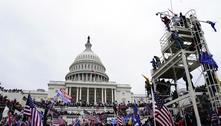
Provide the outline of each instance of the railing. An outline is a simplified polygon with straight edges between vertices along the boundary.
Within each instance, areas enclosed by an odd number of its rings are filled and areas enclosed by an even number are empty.
[[[160,39],[161,51],[165,50],[165,49],[169,44],[170,41],[169,41],[171,37],[171,32],[168,32],[164,33],[164,34]]]
[[[189,10],[188,12],[186,12],[185,16],[188,17],[189,17],[191,16],[189,15],[196,16],[196,11],[193,9]]]
[[[171,17],[171,14],[170,16],[169,11],[165,11],[161,12],[157,12],[156,15],[160,15],[160,18],[163,14],[163,16],[167,16]]]

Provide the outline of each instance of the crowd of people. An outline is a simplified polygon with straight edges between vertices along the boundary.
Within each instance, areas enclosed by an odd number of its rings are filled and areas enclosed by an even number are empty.
[[[41,115],[43,121],[44,114],[46,109],[48,109],[48,113],[47,120],[51,120],[52,121],[47,121],[47,125],[51,124],[57,120],[55,117],[69,116],[73,116],[73,121],[71,125],[76,124],[77,126],[76,120],[80,120],[79,123],[81,125],[116,125],[117,120],[116,113],[120,112],[125,111],[124,113],[121,113],[121,116],[122,120],[127,119],[127,121],[122,121],[122,123],[130,125],[130,121],[128,121],[132,119],[132,113],[130,112],[126,112],[129,108],[134,108],[132,107],[136,104],[130,102],[117,104],[115,101],[115,103],[107,104],[99,104],[95,105],[83,104],[81,102],[77,103],[72,102],[67,104],[64,103],[60,101],[53,102],[49,100],[35,101],[33,99],[33,102],[37,108],[41,108],[39,109],[43,111],[39,111]],[[23,106],[18,102],[16,100],[9,100],[6,96],[0,95],[1,115],[3,115],[3,109],[9,108],[8,109],[6,116],[4,113],[4,117],[0,117],[0,125],[7,126],[30,126],[30,122],[29,119],[31,119],[23,114],[23,113],[25,106]],[[60,108],[64,108],[66,107],[74,107],[91,108],[95,108],[93,112],[85,113],[83,114],[86,116],[82,116],[81,113],[73,112],[68,111],[64,109],[60,109]],[[148,109],[144,106],[147,106],[147,103],[139,101],[138,100],[137,107],[141,110],[139,116],[144,116],[148,113]],[[1,91],[7,91],[20,93],[21,91],[17,89],[11,89],[5,90],[5,89],[1,87]],[[110,111],[96,112],[97,108],[101,110],[105,108],[103,107],[111,108],[115,111]],[[27,100],[27,98],[23,96],[23,100]],[[65,126],[67,124],[65,120],[63,121]],[[111,116],[111,121],[110,119]],[[108,120],[109,117],[109,122]]]
[[[154,125],[152,103],[147,103],[143,101],[137,101],[137,103],[131,103],[131,102],[115,104],[114,103],[108,107],[113,107],[113,111],[108,111],[98,112],[95,110],[99,107],[103,107],[102,105],[92,106],[81,106],[81,103],[77,103],[76,107],[88,108],[92,107],[97,108],[90,112],[86,111],[88,110],[83,110],[83,115],[80,113],[69,112],[64,109],[57,109],[55,108],[69,107],[74,103],[66,104],[58,101],[52,104],[52,102],[47,100],[43,100],[39,102],[37,101],[33,101],[37,108],[42,108],[40,112],[43,120],[45,111],[43,110],[48,109],[47,120],[46,126],[47,125],[58,123],[65,126],[67,125],[67,122],[61,117],[66,116],[72,116],[72,122],[69,126],[76,126],[107,125],[111,125],[109,126],[117,125],[117,122],[121,121],[122,125],[129,126],[135,124],[133,123],[138,123],[139,125],[150,126]],[[30,122],[29,122],[27,117],[23,115],[24,106],[22,106],[15,100],[10,100],[5,96],[0,95],[0,105],[8,108],[7,116],[1,117],[0,125],[7,126],[30,126]],[[178,113],[174,115],[174,121],[176,126],[195,125],[196,123],[195,117],[193,109],[190,106],[188,109],[184,110],[182,114]],[[201,114],[200,116],[202,120],[202,124],[206,125],[211,123],[218,124],[217,118],[220,113],[217,114],[213,112],[211,113],[207,113],[205,114]],[[210,104],[207,98],[205,92],[200,101],[208,101],[200,103],[204,105]],[[205,113],[204,110],[201,105],[200,113]],[[139,120],[138,122],[133,120]],[[142,123],[141,120],[145,120]],[[137,107],[137,110],[134,108]]]
[[[20,113],[23,109],[23,108],[21,104],[17,101],[15,100],[17,99],[11,100],[10,100],[6,97],[8,96],[4,96],[0,94],[0,114],[1,112],[0,117],[0,125],[5,126],[21,126],[16,124],[19,122],[17,121],[21,122],[19,120],[21,119],[21,115],[17,114]],[[9,108],[8,109],[7,113],[3,113],[3,111],[5,108]],[[10,124],[12,125],[7,125]]]
[[[22,93],[23,95],[23,93],[22,89],[5,89],[4,87],[0,86],[0,91],[5,92],[19,93]]]
[[[123,103],[119,104],[116,104],[112,107],[116,107],[116,111],[112,112],[106,111],[108,112],[101,112],[99,113],[95,111],[91,112],[85,112],[87,110],[84,110],[84,117],[83,115],[82,117],[81,113],[75,113],[71,112],[71,113],[65,110],[59,109],[55,109],[54,107],[50,108],[51,103],[48,101],[43,101],[39,102],[34,102],[37,108],[50,109],[50,112],[48,112],[47,120],[51,120],[52,121],[47,121],[47,126],[53,123],[58,119],[54,117],[58,117],[66,116],[70,115],[73,116],[73,121],[71,125],[75,124],[76,125],[89,125],[87,126],[94,125],[117,125],[117,117],[115,117],[116,113],[120,113],[123,125],[130,125],[131,122],[134,117],[133,116],[133,112],[128,113],[127,111],[129,107],[133,107],[135,104],[131,103],[127,104]],[[10,101],[6,97],[0,96],[1,105],[6,105],[9,110],[6,117],[5,116],[1,118],[0,125],[7,126],[30,126],[30,122],[28,121],[28,117],[26,117],[23,113],[24,107],[21,106],[16,100]],[[149,112],[146,107],[146,103],[141,103],[138,108],[143,107],[145,107],[139,112],[139,116],[144,116]],[[68,123],[64,120],[62,121],[58,121],[59,123],[64,122],[64,126]],[[43,116],[45,111],[40,111],[42,118],[45,117]],[[111,120],[107,120],[108,117],[111,117]],[[64,106],[66,105],[62,105],[60,107]],[[124,113],[121,111],[126,111]]]

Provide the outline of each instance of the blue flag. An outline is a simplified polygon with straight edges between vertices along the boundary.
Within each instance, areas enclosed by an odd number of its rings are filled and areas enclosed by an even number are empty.
[[[206,23],[210,24],[214,31],[217,32],[216,28],[215,27],[215,22],[210,21],[206,21]]]
[[[133,126],[141,126],[141,123],[139,114],[133,114],[132,118]]]
[[[112,125],[116,125],[117,123],[117,122],[116,118],[112,118],[111,123]]]
[[[134,114],[138,114],[138,107],[135,100],[134,101],[133,112]]]
[[[134,99],[133,113],[132,119],[133,125],[134,126],[141,126],[140,115],[139,117],[138,111],[138,107],[135,100]]]
[[[213,68],[218,69],[218,66],[215,61],[212,57],[212,55],[211,55],[206,52],[201,52],[199,56],[199,59],[200,63],[209,65]]]

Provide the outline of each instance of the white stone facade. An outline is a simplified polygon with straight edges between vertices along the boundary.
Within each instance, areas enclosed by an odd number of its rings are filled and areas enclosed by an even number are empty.
[[[118,84],[114,82],[109,82],[109,78],[105,72],[106,70],[100,59],[91,49],[90,37],[88,37],[88,41],[85,45],[86,49],[76,57],[76,58],[69,68],[69,72],[68,73],[65,77],[65,81],[50,81],[48,84],[48,96],[49,98],[53,98],[55,96],[55,92],[57,89],[64,88],[68,94],[72,97],[75,102],[85,102],[90,104],[105,103],[112,103],[116,101],[118,103],[131,101],[131,88],[129,84]]]
[[[27,99],[28,95],[29,94],[30,94],[33,100],[38,101],[44,100],[48,100],[48,92],[43,89],[39,89],[35,90],[23,90],[23,97],[24,95]]]

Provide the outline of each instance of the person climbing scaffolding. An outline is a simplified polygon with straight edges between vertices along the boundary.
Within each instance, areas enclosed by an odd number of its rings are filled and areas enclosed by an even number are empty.
[[[170,26],[169,25],[171,21],[167,16],[163,16],[162,18],[161,16],[161,21],[165,23],[164,24],[166,25],[168,31],[170,31]]]
[[[186,85],[186,90],[189,91],[189,86],[187,78],[185,73],[184,72],[183,79],[185,81]],[[194,86],[192,81],[193,77],[191,73],[190,72],[190,77],[193,90],[195,89],[195,86]]]
[[[156,62],[156,67],[159,68],[161,64],[160,58],[158,56],[154,56],[154,58]]]
[[[172,31],[171,38],[172,41],[175,41],[177,48],[182,49],[184,48],[183,41],[179,36],[177,32],[178,31]]]
[[[152,63],[153,70],[156,70],[157,69],[157,65],[155,60],[154,57],[150,63]]]
[[[181,26],[185,26],[183,27],[188,28],[187,20],[185,16],[185,15],[182,14],[182,12],[180,12],[180,22]]]

